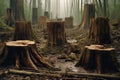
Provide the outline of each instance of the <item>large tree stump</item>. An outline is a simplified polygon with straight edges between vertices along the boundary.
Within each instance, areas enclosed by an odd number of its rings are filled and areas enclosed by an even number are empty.
[[[115,72],[119,71],[118,70],[118,69],[116,65],[117,62],[115,58],[113,58],[112,54],[114,54],[114,48],[108,48],[102,45],[91,45],[89,46],[85,46],[85,50],[84,50],[82,54],[81,52],[81,56],[79,62],[75,65],[77,66],[81,66],[88,70],[95,70],[99,73]]]
[[[99,17],[95,19],[91,19],[90,29],[89,34],[89,38],[91,42],[91,43],[100,44],[110,44],[111,42],[110,32],[109,19],[107,18]]]
[[[7,11],[7,15],[5,19],[5,23],[9,26],[13,26],[15,23],[15,19],[14,18],[12,9],[8,8]]]
[[[17,23],[16,21],[15,28],[14,38],[13,40],[15,41],[6,42],[6,44],[4,48],[2,53],[0,55],[0,65],[3,66],[11,66],[13,65],[19,68],[23,67],[32,68],[36,70],[39,68],[37,67],[41,67],[41,64],[44,68],[46,66],[47,68],[54,69],[51,64],[48,63],[38,51],[37,47],[34,41],[34,38],[35,40],[31,27],[31,23],[29,22],[22,21],[18,21]],[[33,40],[33,41],[29,41],[29,40]]]
[[[65,20],[65,27],[68,28],[73,28],[73,17],[66,17]]]
[[[6,66],[4,67],[9,66],[16,66],[18,68],[26,68],[24,67],[31,68],[37,70],[38,70],[39,67],[48,67],[52,68],[52,65],[47,62],[43,57],[44,56],[40,55],[38,51],[34,41],[26,40],[19,40],[15,41],[12,41],[6,42],[6,44],[2,53],[0,56],[0,66]]]
[[[54,45],[58,46],[64,44],[66,41],[65,30],[64,26],[64,22],[62,21],[49,21],[48,23],[47,21],[47,25],[48,37],[48,43],[50,46],[54,46]]]
[[[85,4],[84,7],[83,17],[81,22],[79,26],[80,29],[89,29],[90,23],[90,19],[94,18],[95,16],[95,5],[93,4]]]

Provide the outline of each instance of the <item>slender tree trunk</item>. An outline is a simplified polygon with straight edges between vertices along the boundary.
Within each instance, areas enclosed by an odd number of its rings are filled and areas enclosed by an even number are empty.
[[[103,10],[104,8],[103,12],[104,10],[104,16],[107,16],[107,8],[106,1],[108,0],[103,0],[103,6],[104,4]]]
[[[32,13],[32,20],[33,24],[36,24],[38,21],[38,8],[36,6],[36,0],[33,0],[33,4]]]
[[[90,19],[94,18],[95,16],[95,8],[94,4],[85,4],[84,7],[84,11],[82,21],[80,25],[79,26],[80,29],[88,29],[90,25]]]

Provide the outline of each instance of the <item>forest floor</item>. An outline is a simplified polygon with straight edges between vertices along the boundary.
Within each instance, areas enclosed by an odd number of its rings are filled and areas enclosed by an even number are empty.
[[[49,46],[47,46],[47,36],[45,32],[46,31],[41,30],[37,28],[33,28],[35,34],[39,42],[38,44],[37,42],[37,46],[40,53],[41,54],[52,64],[53,64],[55,68],[58,68],[62,70],[58,71],[52,71],[54,73],[62,73],[66,74],[70,72],[75,74],[80,73],[94,73],[92,72],[87,71],[81,67],[75,67],[74,65],[78,62],[80,54],[81,53],[83,48],[85,45],[89,45],[89,42],[87,38],[88,37],[88,33],[83,31],[80,31],[76,29],[67,29],[66,32],[67,43],[65,45],[61,46],[52,47],[52,48]],[[60,76],[55,74],[51,76],[47,76],[45,75],[43,76],[39,75],[35,75],[21,74],[14,74],[9,72],[10,69],[16,69],[13,67],[9,68],[0,68],[0,80],[82,80],[75,77],[79,77],[76,75],[72,77],[71,76],[67,77],[63,75],[61,76],[63,77],[57,77]],[[120,29],[113,29],[111,34],[112,38],[112,42],[111,46],[116,47],[117,59],[120,65]],[[4,43],[6,40],[7,42],[10,37],[10,39],[13,37],[8,34],[6,34],[5,39],[4,39],[3,35],[0,39],[1,39],[0,46],[0,53],[2,50],[3,45],[4,47]],[[45,69],[44,70],[40,69],[39,73],[52,74],[51,71],[51,70]],[[85,80],[87,80],[86,77],[82,79]],[[25,72],[30,71],[28,70],[24,70]],[[32,71],[35,73],[36,73],[36,71]],[[114,74],[112,73],[107,73],[110,74]],[[118,74],[117,72],[116,74]],[[100,80],[102,80],[101,78]],[[70,78],[72,79],[69,79]]]

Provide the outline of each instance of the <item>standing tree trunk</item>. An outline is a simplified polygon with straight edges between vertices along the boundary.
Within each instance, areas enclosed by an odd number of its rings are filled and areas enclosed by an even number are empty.
[[[13,11],[13,15],[14,15],[16,21],[20,21],[25,20],[24,12],[24,8],[23,4],[24,6],[24,1],[22,0],[10,0],[10,7]]]
[[[43,13],[42,6],[42,0],[38,0],[38,17],[41,16],[42,16],[42,11]]]
[[[91,19],[91,23],[90,27],[89,38],[91,42],[91,43],[100,44],[110,44],[111,42],[110,31],[109,20],[110,19],[106,18],[99,17],[95,19]]]
[[[84,7],[84,11],[82,21],[80,25],[79,24],[80,29],[88,29],[90,25],[90,19],[94,18],[95,16],[95,8],[94,4],[85,4]]]
[[[13,26],[15,23],[14,16],[13,18],[13,13],[12,9],[8,8],[7,11],[7,15],[5,21],[5,23],[9,26]]]
[[[32,30],[31,23],[30,22],[22,21],[18,21],[15,23],[15,27],[14,38],[13,40],[36,40],[35,36]]]
[[[32,23],[35,24],[38,22],[38,8],[36,6],[36,0],[33,0],[33,4],[32,13]]]
[[[64,22],[62,21],[54,21],[56,22],[50,21],[52,22],[48,22],[47,24],[48,38],[48,44],[51,46],[58,45],[56,46],[64,44],[66,42],[65,31],[64,26]]]

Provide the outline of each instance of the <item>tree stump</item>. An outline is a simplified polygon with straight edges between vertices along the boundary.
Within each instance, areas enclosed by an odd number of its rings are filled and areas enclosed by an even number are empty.
[[[62,21],[49,21],[48,23],[47,21],[47,25],[48,37],[48,45],[53,46],[57,46],[62,45],[66,42],[65,31],[64,26],[64,22]]]
[[[8,8],[7,11],[7,15],[5,19],[5,23],[9,26],[13,26],[15,24],[15,20],[13,14],[12,9]]]
[[[73,17],[66,17],[65,20],[65,27],[68,28],[73,28]]]
[[[37,70],[38,70],[39,67],[48,67],[52,68],[52,65],[47,62],[43,57],[44,56],[40,55],[38,51],[34,41],[26,40],[19,40],[15,41],[12,41],[6,42],[6,44],[2,53],[0,56],[0,65],[2,66],[6,66],[4,67],[9,66],[16,66],[18,68],[26,68],[24,67],[28,68],[31,68]]]
[[[47,62],[44,58],[38,51],[37,47],[34,41],[34,39],[35,39],[32,31],[31,24],[30,22],[22,21],[18,21],[17,23],[16,21],[15,28],[14,36],[13,40],[15,41],[6,42],[6,44],[1,54],[0,55],[0,66],[12,66],[12,65],[17,67],[18,68],[26,67],[28,68],[32,68],[36,70],[38,70],[38,68],[42,66],[42,67],[46,67],[52,69],[56,69],[52,67],[52,65]]]
[[[116,49],[112,48],[108,48],[102,45],[91,45],[89,46],[85,46],[85,49],[81,55],[79,62],[75,65],[77,66],[81,66],[88,70],[95,70],[98,72],[96,73],[101,73],[114,72],[118,71],[118,69],[116,65],[117,62],[115,58],[113,58],[112,54],[114,54],[114,50]]]
[[[90,42],[96,44],[110,44],[111,42],[110,32],[109,19],[107,18],[99,17],[95,19],[91,19],[91,21],[89,35]]]
[[[90,19],[94,18],[95,16],[95,5],[93,4],[85,4],[84,7],[83,17],[81,22],[79,26],[80,29],[89,29],[90,23]]]
[[[43,30],[46,29],[47,23],[48,20],[46,16],[40,16],[39,19],[38,24],[38,28]]]

